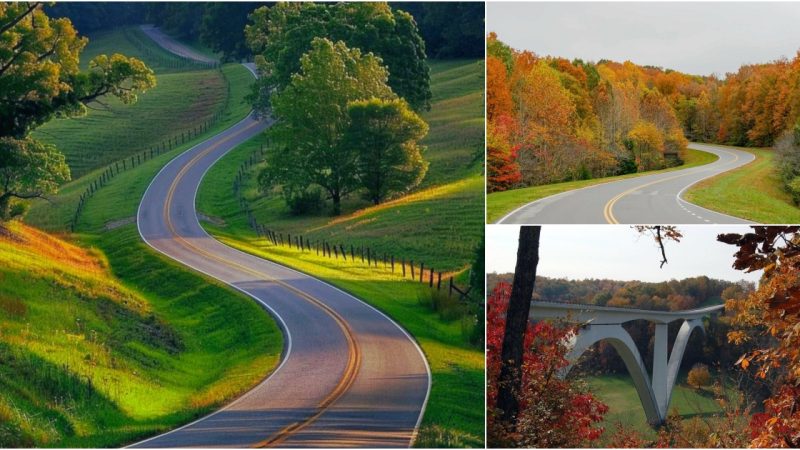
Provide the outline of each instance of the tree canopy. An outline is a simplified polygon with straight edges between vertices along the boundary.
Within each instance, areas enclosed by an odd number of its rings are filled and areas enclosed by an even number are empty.
[[[257,109],[267,110],[270,96],[285,89],[292,80],[292,75],[300,69],[300,57],[309,50],[312,41],[317,37],[344,42],[349,48],[357,48],[366,53],[370,52],[381,58],[388,70],[388,84],[396,94],[403,98],[416,110],[429,108],[431,98],[429,69],[426,63],[425,46],[412,17],[406,12],[394,9],[385,3],[350,3],[322,4],[301,2],[297,3],[280,3],[272,7],[261,7],[251,15],[252,25],[248,25],[245,32],[248,44],[256,56],[255,60],[262,75],[258,83],[254,104]]]
[[[341,198],[358,188],[357,169],[358,156],[354,148],[346,144],[344,136],[350,124],[347,105],[354,101],[373,98],[391,101],[397,98],[387,83],[388,74],[378,58],[370,53],[364,54],[358,49],[350,49],[341,41],[335,43],[325,38],[314,38],[309,51],[300,58],[300,71],[292,76],[286,88],[272,97],[272,112],[278,120],[268,132],[271,142],[267,158],[268,167],[260,178],[263,186],[279,185],[287,199],[300,197],[313,185],[321,186],[333,203],[334,214],[340,213]]]

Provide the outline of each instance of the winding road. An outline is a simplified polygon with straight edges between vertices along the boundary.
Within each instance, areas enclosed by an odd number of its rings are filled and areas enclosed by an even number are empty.
[[[137,224],[142,239],[155,250],[197,271],[227,284],[253,298],[276,319],[284,334],[285,344],[280,365],[256,387],[218,411],[180,428],[133,445],[138,447],[407,447],[412,444],[424,412],[430,390],[430,370],[421,349],[406,331],[377,309],[325,282],[278,264],[247,254],[225,245],[210,236],[200,225],[195,207],[196,193],[204,175],[211,166],[233,148],[265,130],[271,123],[252,114],[235,125],[179,155],[162,168],[146,190],[137,212]],[[171,52],[174,45],[163,46]],[[253,65],[245,65],[255,74]]]
[[[523,205],[501,218],[497,223],[510,224],[583,224],[606,223],[645,224],[704,224],[708,223],[729,224],[751,223],[743,219],[723,214],[692,204],[682,198],[683,191],[702,180],[750,163],[755,158],[751,153],[722,146],[693,143],[688,147],[718,155],[718,160],[708,164],[691,168],[609,182],[557,194]]]

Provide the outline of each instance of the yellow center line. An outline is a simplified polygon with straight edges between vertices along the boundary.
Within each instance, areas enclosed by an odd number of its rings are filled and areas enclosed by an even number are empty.
[[[209,147],[191,159],[177,174],[171,185],[166,198],[163,211],[164,219],[173,238],[186,248],[230,267],[235,268],[254,276],[280,285],[320,308],[334,320],[343,332],[347,342],[349,353],[347,364],[340,380],[331,392],[318,404],[316,413],[303,421],[293,423],[280,430],[272,436],[252,446],[256,447],[264,447],[276,445],[312,423],[317,419],[353,385],[361,363],[361,353],[351,329],[341,316],[327,305],[317,299],[287,283],[263,272],[259,271],[212,253],[193,244],[178,234],[174,227],[169,212],[174,195],[177,186],[188,170],[196,164],[201,158],[231,139],[240,135],[259,123],[256,122]]]
[[[617,195],[608,201],[604,207],[604,217],[608,224],[618,224],[620,223],[613,214],[613,207],[620,199],[638,190],[656,184],[668,181],[692,174],[693,173],[684,173],[682,174],[650,182],[636,186]],[[731,163],[732,164],[738,161],[739,157],[737,154],[733,154],[735,158]],[[724,152],[730,154],[729,152]]]

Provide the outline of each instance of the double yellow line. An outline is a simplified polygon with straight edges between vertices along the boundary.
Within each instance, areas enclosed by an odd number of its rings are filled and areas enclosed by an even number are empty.
[[[318,405],[315,413],[301,422],[295,422],[285,427],[270,437],[253,445],[253,447],[265,447],[277,445],[315,421],[337,400],[351,387],[355,380],[361,364],[362,355],[359,347],[348,324],[338,313],[324,303],[289,284],[272,276],[212,253],[193,244],[182,237],[176,231],[169,214],[175,191],[178,185],[188,170],[196,164],[200,159],[226,142],[256,126],[256,122],[214,144],[191,159],[178,173],[170,186],[164,203],[163,214],[165,222],[174,239],[186,248],[223,264],[254,276],[277,284],[283,287],[309,302],[319,307],[335,321],[344,334],[348,347],[348,360],[340,380],[334,388]]]

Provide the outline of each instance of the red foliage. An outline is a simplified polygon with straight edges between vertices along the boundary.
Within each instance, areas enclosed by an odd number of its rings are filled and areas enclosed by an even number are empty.
[[[609,408],[573,381],[558,376],[560,371],[569,365],[566,359],[568,337],[575,332],[574,328],[557,326],[548,322],[529,323],[525,337],[525,352],[523,362],[522,390],[518,394],[520,409],[516,423],[510,426],[501,422],[496,406],[501,362],[500,357],[505,326],[505,315],[512,287],[507,283],[501,281],[490,295],[487,304],[487,381],[488,432],[491,446],[522,447],[579,447],[599,438],[605,430],[597,425]]]

